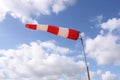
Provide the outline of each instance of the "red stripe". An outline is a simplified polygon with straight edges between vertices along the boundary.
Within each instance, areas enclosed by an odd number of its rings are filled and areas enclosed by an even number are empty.
[[[79,36],[79,32],[77,30],[69,29],[69,33],[67,38],[74,39],[72,40],[77,40]]]
[[[59,31],[59,27],[50,25],[48,25],[48,30],[46,31],[57,35]]]
[[[37,25],[35,24],[25,24],[25,27],[30,29],[35,30],[37,29]]]

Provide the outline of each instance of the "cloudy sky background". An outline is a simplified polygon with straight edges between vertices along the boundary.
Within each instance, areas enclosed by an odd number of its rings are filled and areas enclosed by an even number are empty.
[[[120,9],[119,0],[114,1],[114,0],[105,1],[103,0],[98,1],[96,0],[89,1],[85,0],[28,0],[0,0],[0,79],[5,80],[78,80],[83,79],[81,80],[86,80],[85,66],[83,61],[82,52],[82,47],[79,40],[75,41],[67,39],[62,38],[45,32],[39,31],[34,31],[26,29],[24,26],[25,23],[29,23],[50,24],[65,27],[72,28],[81,31],[84,39],[85,49],[87,55],[87,59],[90,71],[90,75],[92,80],[120,80],[120,23]]]

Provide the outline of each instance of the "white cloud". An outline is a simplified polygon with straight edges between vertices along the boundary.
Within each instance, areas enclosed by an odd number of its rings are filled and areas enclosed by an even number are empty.
[[[120,45],[116,43],[116,42],[118,38],[112,35],[108,35],[104,36],[99,35],[94,39],[87,39],[86,44],[86,50],[89,56],[90,57],[96,60],[98,64],[102,65],[109,64],[111,63],[116,65],[120,65],[120,57],[119,59],[120,55],[119,53],[120,51]]]
[[[105,72],[101,70],[97,70],[99,71],[94,72],[96,71],[90,71],[91,79],[94,80],[119,80],[119,76],[115,75],[117,74],[112,73],[109,71],[105,71]]]
[[[102,14],[98,16],[97,17],[90,20],[90,22],[95,22],[96,23],[95,26],[98,27],[99,27],[102,22],[103,18],[103,15]]]
[[[101,23],[103,19],[103,15],[101,14],[102,15],[97,16],[96,21],[99,23]]]
[[[106,22],[101,24],[101,28],[109,30],[110,32],[114,30],[115,29],[120,28],[120,19],[118,18],[119,19],[115,18],[111,18],[113,19],[110,19]]]
[[[70,80],[79,80],[80,78],[79,76],[84,67],[84,65],[83,61],[77,61],[79,62],[74,61],[74,59],[70,57],[63,55],[70,52],[70,49],[63,47],[57,46],[53,41],[49,41],[43,42],[37,41],[39,42],[31,42],[30,45],[24,44],[23,44],[16,49],[0,50],[0,79],[4,79],[21,80],[59,80],[64,74],[66,78]],[[57,47],[59,47],[60,48],[56,50]],[[61,52],[62,48],[64,50]],[[60,51],[60,53],[56,53]]]
[[[119,42],[120,37],[119,33],[115,35],[114,33],[113,35],[113,31],[116,32],[119,28],[120,30],[120,19],[113,18],[113,19],[108,20],[107,22],[101,23],[101,27],[102,27],[101,33],[97,35],[94,39],[90,38],[89,37],[86,41],[86,52],[87,52],[89,57],[97,61],[98,64],[101,65],[111,64],[118,65],[120,66],[120,53],[119,55],[120,49],[120,44],[116,42]],[[104,32],[107,30],[108,30],[108,32]]]
[[[55,13],[57,14],[62,11],[66,9],[69,5],[73,5],[74,4],[76,0],[11,0],[13,1],[7,0],[0,0],[0,21],[4,20],[6,15],[8,14],[15,18],[20,19],[23,23],[26,22],[31,22],[35,23],[38,22],[34,19],[32,19],[34,15],[34,17],[39,17],[41,15],[50,15],[51,13]]]
[[[0,22],[5,19],[6,12],[0,9]]]
[[[110,71],[106,71],[102,76],[102,80],[118,80],[116,75],[111,73]]]
[[[101,80],[101,76],[103,72],[100,70],[99,70],[95,72],[94,71],[90,71],[90,78],[94,80],[97,79],[97,80]]]

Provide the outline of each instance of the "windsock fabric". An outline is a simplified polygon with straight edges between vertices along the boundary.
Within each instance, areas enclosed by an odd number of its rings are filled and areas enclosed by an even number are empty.
[[[48,32],[62,37],[74,40],[77,40],[79,36],[79,31],[72,29],[60,27],[51,25],[47,25],[37,24],[26,24],[25,27],[33,30],[40,30]]]

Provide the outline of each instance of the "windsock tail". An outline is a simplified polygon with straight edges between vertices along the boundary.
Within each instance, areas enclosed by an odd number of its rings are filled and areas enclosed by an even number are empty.
[[[37,29],[37,25],[35,24],[25,24],[25,27],[30,29],[35,30]]]

